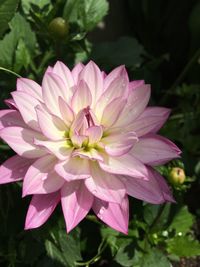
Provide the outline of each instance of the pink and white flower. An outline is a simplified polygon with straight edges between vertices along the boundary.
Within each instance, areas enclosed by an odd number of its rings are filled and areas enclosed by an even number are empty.
[[[107,75],[99,69],[97,65],[91,61],[85,66],[81,63],[76,65],[71,72],[62,62],[57,62],[53,68],[49,67],[44,75],[41,86],[30,79],[21,78],[17,79],[17,90],[12,93],[12,99],[7,100],[10,109],[0,111],[0,136],[17,154],[9,159],[0,166],[0,184],[23,180],[23,196],[33,195],[27,214],[25,225],[25,229],[35,228],[45,223],[60,201],[66,224],[67,232],[74,228],[87,214],[92,208],[100,220],[117,230],[127,234],[129,211],[128,195],[151,203],[158,204],[173,200],[170,190],[164,179],[153,167],[165,163],[174,158],[179,157],[180,151],[172,142],[156,133],[162,126],[169,116],[169,110],[161,107],[147,107],[150,96],[150,86],[141,81],[135,81],[129,82],[128,76],[124,66],[118,67]]]

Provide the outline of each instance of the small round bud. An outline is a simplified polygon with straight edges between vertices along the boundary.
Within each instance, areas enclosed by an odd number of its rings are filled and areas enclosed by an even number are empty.
[[[186,177],[185,174],[184,170],[178,167],[173,167],[175,168],[172,168],[169,174],[169,181],[174,185],[180,185],[184,183]]]
[[[61,17],[56,17],[58,18],[54,18],[50,23],[48,27],[50,33],[51,33],[54,38],[58,39],[62,39],[68,35],[69,29],[69,24]]]

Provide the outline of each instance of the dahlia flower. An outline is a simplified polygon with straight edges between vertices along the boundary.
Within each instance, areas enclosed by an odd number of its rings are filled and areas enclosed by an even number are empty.
[[[90,61],[87,65],[77,64],[71,72],[62,62],[58,62],[52,67],[48,67],[44,75],[41,86],[32,80],[24,78],[17,79],[17,90],[12,93],[12,99],[5,100],[10,109],[0,110],[0,136],[17,154],[9,159],[0,166],[0,184],[23,180],[23,197],[33,194],[26,218],[25,229],[35,228],[40,226],[47,221],[59,202],[62,206],[67,232],[73,229],[88,213],[92,209],[99,219],[111,227],[124,233],[128,231],[129,208],[128,195],[155,204],[173,200],[169,187],[162,176],[153,167],[165,163],[174,158],[179,157],[180,151],[174,143],[156,133],[162,126],[168,117],[169,109],[158,107],[147,107],[150,96],[150,86],[146,84],[142,80],[130,82],[125,68],[121,65],[108,74],[100,70],[94,62]]]

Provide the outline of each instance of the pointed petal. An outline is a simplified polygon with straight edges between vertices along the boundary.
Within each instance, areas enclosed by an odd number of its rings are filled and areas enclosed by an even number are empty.
[[[69,95],[68,94],[67,88],[63,81],[59,76],[54,73],[50,72],[49,72],[45,74],[42,83],[42,88],[43,98],[45,103],[47,107],[51,112],[59,117],[60,117],[60,112],[59,105],[58,101],[59,97],[62,97],[64,101],[68,102]]]
[[[20,112],[23,119],[28,126],[35,130],[40,131],[40,129],[37,121],[37,117],[35,109],[36,106],[40,104],[40,103],[36,98],[32,97],[30,97],[30,95],[22,91],[16,91],[12,93],[13,98]]]
[[[120,97],[115,99],[108,104],[104,110],[102,117],[101,122],[104,127],[110,127],[115,124],[118,119],[119,119],[120,115],[122,112],[126,104],[126,100]]]
[[[32,130],[26,129],[19,127],[8,127],[1,130],[0,135],[1,137],[17,154],[26,158],[37,158],[42,156],[46,154],[46,152],[40,148],[35,145],[34,145],[33,141],[35,137],[39,139],[43,139],[43,136],[37,132]]]
[[[72,92],[72,88],[74,85],[74,81],[71,72],[67,66],[63,63],[61,61],[57,61],[53,68],[53,73],[54,73],[59,76],[62,80],[65,86],[65,89],[67,93],[67,97],[69,97],[65,100],[69,101],[72,96],[73,90]]]
[[[62,141],[44,141],[35,139],[34,142],[34,144],[38,145],[44,148],[46,148],[47,151],[54,155],[59,159],[61,160],[65,160],[69,158],[73,150],[74,149],[70,146],[68,144],[66,140]]]
[[[112,156],[120,156],[127,153],[135,144],[138,140],[138,139],[135,133],[133,132],[128,132],[130,133],[116,134],[112,135],[112,134],[106,137],[102,138],[101,142],[104,144],[105,144],[105,149],[108,154]]]
[[[73,111],[67,103],[67,102],[62,99],[63,98],[59,97],[59,106],[61,115],[64,122],[68,127],[70,127],[72,122],[74,119],[74,113]]]
[[[19,126],[25,128],[27,128],[27,126],[24,122],[19,112],[20,111],[13,110],[9,110],[9,109],[7,110],[1,110],[0,113],[0,130],[6,127],[13,126]]]
[[[125,234],[128,234],[128,230],[129,212],[129,205],[128,198],[129,197],[125,196],[120,204],[110,202],[106,202],[101,200],[97,198],[94,199],[93,209],[96,214],[99,218],[100,219],[109,226],[114,229]]]
[[[24,78],[18,78],[17,81],[17,91],[21,91],[26,93],[43,102],[42,95],[42,90],[41,86],[34,81],[30,79]]]
[[[1,165],[0,166],[0,184],[8,183],[18,181],[23,179],[29,167],[33,162],[33,160],[23,158],[17,155],[15,155],[7,160]]]
[[[87,84],[90,90],[92,95],[93,105],[97,102],[96,101],[102,93],[103,91],[103,78],[100,70],[96,64],[94,62],[90,61],[83,69],[80,74],[79,77],[80,80],[84,80]]]
[[[122,97],[126,98],[128,94],[128,79],[127,74],[124,74],[114,79],[109,86],[104,92],[101,96],[99,100],[97,102],[95,107],[96,111],[95,112],[99,120],[101,120],[104,110],[108,104],[116,98]]]
[[[5,99],[4,101],[7,106],[12,109],[17,110],[19,109],[17,107],[16,104],[13,99]]]
[[[145,135],[149,133],[154,133],[158,131],[163,125],[169,116],[170,110],[166,108],[154,107],[147,107],[144,111],[128,128],[129,129],[130,128],[134,131],[135,131],[138,136],[139,137],[143,135]]]
[[[87,159],[84,159],[76,157],[74,158],[72,158],[67,161],[61,162],[57,164],[56,163],[55,169],[58,174],[68,181],[80,179],[84,179],[89,177],[90,176],[90,172],[89,163]]]
[[[81,63],[77,63],[79,64],[76,64],[74,68],[72,70],[72,74],[74,81],[75,85],[78,84],[79,79],[79,75],[82,70],[84,67],[85,66]]]
[[[93,195],[88,191],[83,182],[79,181],[75,181],[67,183],[63,187],[61,191],[61,199],[62,209],[63,211],[66,224],[67,231],[68,233],[86,216],[90,209],[92,205],[93,201]]]
[[[47,155],[39,159],[32,164],[28,170],[24,179],[23,186],[23,197],[27,195],[34,194],[45,194],[54,192],[58,190],[62,187],[65,182],[65,180],[61,177],[54,171],[54,167],[57,161],[55,157],[51,155]]]
[[[142,200],[153,204],[159,204],[163,203],[167,201],[174,202],[171,192],[168,185],[167,184],[162,176],[154,170],[149,168],[149,178],[148,180],[136,179],[135,178],[126,176],[121,178],[126,187],[127,194],[131,196]]]
[[[40,105],[39,104],[36,108],[36,111],[40,128],[44,135],[48,138],[52,140],[60,140],[64,138],[65,138],[65,131],[67,130],[67,126],[65,124],[60,118],[55,115],[51,114]]]
[[[148,175],[147,169],[146,169],[145,165],[131,155],[127,154],[124,155],[119,157],[114,157],[108,156],[110,157],[105,158],[105,162],[99,162],[100,167],[105,171],[110,173],[117,174],[128,175],[133,177],[147,179]]]
[[[123,111],[120,116],[119,120],[117,121],[116,126],[119,127],[129,126],[129,124],[135,120],[144,110],[149,101],[150,95],[150,85],[143,85],[139,87],[138,87],[133,90],[131,90],[129,95],[127,99],[128,100],[126,105]]]
[[[163,137],[156,135],[152,134],[140,139],[139,140],[139,141],[130,152],[133,156],[141,161],[145,164],[148,164],[153,166],[157,165],[164,164],[172,159],[177,158],[178,158],[180,153],[181,153],[177,146],[167,139]]]
[[[128,75],[126,69],[124,65],[120,65],[122,66],[119,66],[111,71],[105,78],[104,83],[104,92],[116,78],[123,76],[125,77],[126,76],[127,81],[128,79]]]
[[[117,203],[121,203],[122,200],[125,195],[126,192],[123,183],[115,176],[109,173],[107,173],[100,169],[98,165],[95,162],[91,167],[91,177],[85,180],[85,184],[89,191],[95,196],[105,201]]]
[[[57,205],[60,200],[60,193],[56,192],[54,193],[53,193],[45,195],[35,195],[33,196],[30,204],[29,207],[26,218],[25,227],[26,231],[28,229],[36,228],[40,226],[45,223],[53,212]]]
[[[103,130],[101,126],[92,126],[88,128],[87,129],[85,134],[89,137],[89,143],[92,144],[99,142],[102,136],[103,132]]]
[[[92,96],[89,88],[85,81],[81,80],[78,85],[76,90],[72,98],[72,102],[71,100],[72,105],[72,109],[77,113],[81,110],[85,108],[86,108],[91,105],[92,101]]]
[[[129,84],[129,90],[133,90],[136,89],[136,88],[141,86],[145,84],[144,80],[134,80],[136,81],[131,81]]]

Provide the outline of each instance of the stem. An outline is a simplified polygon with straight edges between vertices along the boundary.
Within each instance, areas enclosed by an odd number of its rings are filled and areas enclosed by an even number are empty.
[[[166,206],[166,204],[163,204],[160,208],[157,215],[153,221],[149,228],[150,231],[152,231],[152,230],[159,221],[162,214]]]
[[[0,70],[2,70],[6,72],[10,73],[18,77],[19,78],[23,77],[13,71],[10,70],[2,67],[0,67]]]
[[[162,104],[166,102],[168,100],[169,96],[169,92],[173,91],[180,83],[184,78],[187,73],[193,65],[198,59],[200,56],[200,47],[194,54],[193,56],[183,69],[182,71],[177,78],[170,88],[168,90],[166,94],[163,98],[162,100]]]

